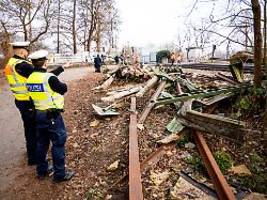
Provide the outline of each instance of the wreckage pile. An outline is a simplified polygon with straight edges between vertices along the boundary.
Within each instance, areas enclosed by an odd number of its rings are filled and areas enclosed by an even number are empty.
[[[246,122],[240,120],[243,116],[233,117],[233,105],[239,97],[251,88],[250,80],[241,83],[231,77],[229,73],[197,73],[179,68],[175,71],[162,67],[151,67],[121,66],[109,71],[106,80],[92,90],[103,93],[101,101],[92,105],[96,115],[103,117],[117,116],[124,112],[130,111],[129,134],[129,168],[124,169],[124,175],[109,187],[106,198],[111,198],[115,189],[121,191],[129,179],[129,199],[174,199],[190,198],[197,199],[215,198],[224,199],[243,198],[249,190],[243,188],[235,187],[237,182],[231,179],[231,187],[227,182],[223,174],[227,172],[227,181],[232,174],[251,176],[250,170],[243,164],[234,167],[230,157],[224,151],[233,149],[234,155],[236,150],[233,146],[241,146],[250,134],[260,134],[257,130]],[[210,141],[209,145],[213,151],[221,147],[220,143],[231,144],[222,151],[217,151],[214,158],[206,142],[205,137]],[[121,109],[121,104],[131,99],[131,106],[125,110]],[[121,161],[117,160],[107,168],[117,169]],[[205,163],[203,164],[197,155],[196,147]],[[196,173],[200,168],[205,176]],[[208,173],[211,183],[207,178],[206,173]],[[235,158],[240,162],[240,158]],[[193,163],[193,167],[188,166]]]

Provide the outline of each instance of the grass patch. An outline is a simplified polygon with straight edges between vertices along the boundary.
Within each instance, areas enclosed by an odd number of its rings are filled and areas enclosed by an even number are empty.
[[[233,163],[233,161],[230,155],[230,154],[227,153],[223,151],[217,151],[216,153],[215,151],[214,157],[219,167],[223,174],[224,174],[232,167]]]

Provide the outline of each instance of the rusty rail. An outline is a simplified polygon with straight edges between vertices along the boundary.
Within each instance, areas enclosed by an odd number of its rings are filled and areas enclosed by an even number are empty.
[[[145,121],[152,108],[154,107],[157,97],[159,96],[161,92],[164,88],[166,84],[166,81],[162,81],[159,85],[156,91],[152,96],[149,101],[149,102],[146,107],[143,111],[139,120],[138,123],[141,124]]]
[[[220,170],[208,146],[203,136],[200,132],[196,131],[193,132],[193,133],[196,144],[199,151],[206,167],[209,175],[212,180],[213,183],[219,199],[222,200],[234,200],[236,199],[233,192],[227,182]]]
[[[131,112],[132,112],[130,116],[129,135],[129,199],[132,200],[141,200],[143,199],[143,195],[141,178],[141,174],[139,156],[138,138],[137,129],[137,123],[136,102],[136,97],[131,97],[131,108],[130,106]]]

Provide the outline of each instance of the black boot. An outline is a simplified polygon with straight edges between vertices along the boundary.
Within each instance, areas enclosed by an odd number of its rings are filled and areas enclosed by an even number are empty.
[[[61,178],[53,178],[53,182],[57,183],[65,181],[68,181],[74,176],[75,172],[73,171],[67,171],[65,174],[65,176]]]
[[[32,159],[28,159],[28,166],[30,166],[37,165],[37,161]]]
[[[54,172],[53,165],[49,164],[48,167],[47,172],[43,174],[39,174],[37,175],[37,179],[42,180],[44,180],[48,175],[49,177],[51,173],[52,174]]]

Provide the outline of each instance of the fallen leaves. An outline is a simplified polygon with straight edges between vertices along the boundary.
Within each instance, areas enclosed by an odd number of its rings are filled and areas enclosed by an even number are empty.
[[[77,142],[76,142],[71,145],[75,148],[78,148],[79,146]]]
[[[137,124],[137,128],[142,131],[145,129],[144,125],[142,124]]]
[[[90,123],[90,127],[97,127],[100,123],[100,121],[95,119],[95,120]]]
[[[178,134],[171,134],[162,139],[157,141],[157,143],[166,144],[167,144],[174,141],[178,140],[180,137],[180,135]]]
[[[167,171],[161,172],[163,173],[158,172],[150,171],[150,176],[149,176],[152,182],[157,186],[158,186],[168,179],[169,177],[169,172]]]
[[[118,168],[120,160],[116,160],[116,161],[112,163],[112,164],[108,166],[107,171],[114,171]]]
[[[243,165],[233,166],[229,171],[231,172],[238,175],[243,176],[251,176],[252,174],[248,168],[247,169],[246,165],[242,164]]]

